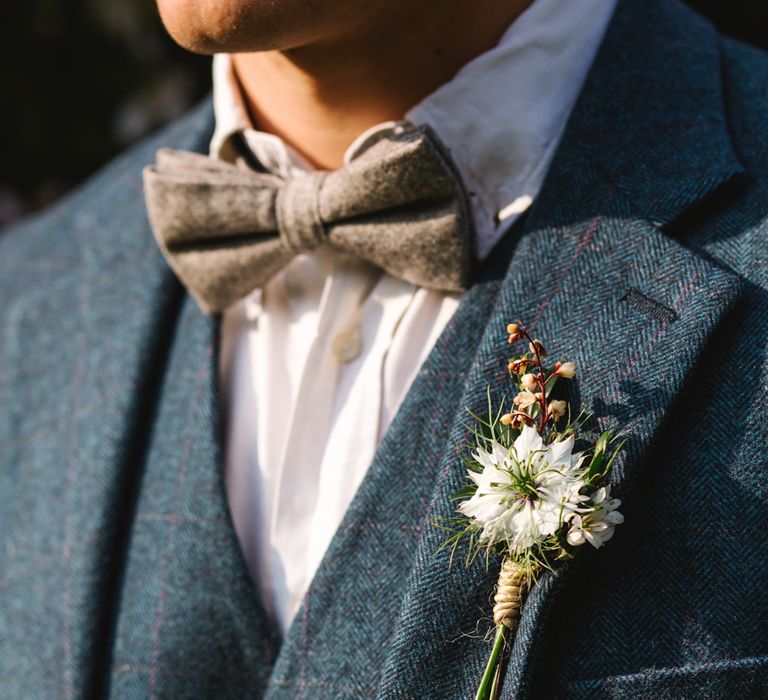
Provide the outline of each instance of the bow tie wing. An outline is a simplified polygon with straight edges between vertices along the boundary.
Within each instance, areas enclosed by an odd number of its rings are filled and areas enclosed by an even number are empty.
[[[432,289],[457,292],[466,289],[474,271],[474,251],[473,228],[467,200],[459,175],[449,155],[429,127],[398,127],[357,155],[347,167],[327,174],[323,182],[319,198],[320,216],[326,224],[329,243],[336,248],[366,259],[394,275],[414,284]]]
[[[275,200],[284,180],[274,175],[253,172],[197,154],[164,149],[158,152],[156,165],[145,168],[144,181],[149,218],[157,241],[168,262],[203,310],[209,313],[221,310],[265,282],[290,260],[291,255],[280,242],[275,214]]]

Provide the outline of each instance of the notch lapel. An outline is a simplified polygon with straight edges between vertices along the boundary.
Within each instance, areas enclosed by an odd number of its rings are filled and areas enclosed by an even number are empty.
[[[572,359],[579,369],[574,386],[575,404],[593,411],[602,428],[624,428],[631,436],[611,476],[615,495],[630,500],[633,480],[646,465],[644,458],[663,419],[699,353],[739,294],[740,280],[690,252],[635,215],[625,198],[597,175],[586,160],[575,167],[585,188],[567,210],[571,224],[560,223],[555,213],[564,203],[558,198],[543,195],[516,250],[476,356],[470,368],[460,405],[480,413],[486,404],[486,386],[497,401],[511,388],[506,372],[505,325],[521,317],[535,335],[543,339],[554,358]],[[486,572],[478,561],[467,571],[459,564],[449,570],[446,555],[434,556],[444,535],[427,521],[453,516],[454,505],[449,498],[466,479],[455,445],[466,444],[470,437],[459,411],[445,449],[405,593],[382,678],[380,697],[470,697],[480,678],[490,644],[471,636],[481,615],[489,615],[499,561]],[[514,643],[504,685],[505,697],[524,697],[540,632],[559,585],[567,579],[567,566],[554,575],[547,574],[529,596]],[[599,556],[610,556],[611,548],[620,546],[620,533]]]
[[[29,630],[23,639],[3,641],[4,657],[1,678],[20,678],[24,695],[86,697],[103,688],[130,520],[152,403],[181,294],[150,246],[141,203],[141,185],[124,163],[112,168],[43,219],[40,230],[22,231],[31,246],[41,241],[37,255],[29,257],[28,270],[17,271],[31,289],[15,299],[5,322],[2,366],[6,369],[2,403],[10,416],[0,476],[0,530],[10,547],[3,552],[0,576],[0,630]],[[23,669],[11,669],[24,658]],[[65,255],[58,254],[57,245],[67,249]]]

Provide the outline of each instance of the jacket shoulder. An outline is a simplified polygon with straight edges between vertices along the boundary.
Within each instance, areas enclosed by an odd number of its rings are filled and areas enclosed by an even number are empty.
[[[184,116],[128,149],[52,206],[0,231],[0,293],[6,303],[29,289],[50,284],[52,278],[75,274],[91,260],[112,260],[131,256],[144,249],[152,240],[144,209],[142,174],[143,167],[154,161],[156,149],[165,146],[193,150],[205,149],[213,123],[211,104],[208,100]]]

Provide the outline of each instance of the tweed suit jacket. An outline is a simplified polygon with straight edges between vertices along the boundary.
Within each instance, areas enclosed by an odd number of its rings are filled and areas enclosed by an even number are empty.
[[[488,385],[496,398],[506,390],[504,326],[522,317],[558,356],[574,360],[580,368],[570,399],[593,413],[601,426],[627,429],[630,440],[610,479],[627,520],[606,548],[590,550],[542,581],[529,595],[503,678],[502,698],[768,698],[768,147],[768,54],[719,35],[708,22],[674,0],[621,0],[541,192],[530,214],[493,252],[428,358],[387,434],[284,640],[270,625],[243,561],[224,496],[217,377],[218,322],[201,315],[166,266],[148,229],[140,173],[161,145],[204,151],[213,126],[208,103],[119,158],[60,204],[0,235],[0,698],[468,698],[474,693],[488,652],[489,597],[499,565],[449,568],[433,520],[453,513],[449,497],[465,479],[456,446],[466,438],[465,409],[483,410]]]

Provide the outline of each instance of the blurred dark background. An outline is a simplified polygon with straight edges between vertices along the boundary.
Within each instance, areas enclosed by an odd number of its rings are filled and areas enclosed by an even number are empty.
[[[0,133],[6,134],[0,159],[0,225],[50,203],[137,138],[179,115],[210,90],[210,59],[191,55],[175,46],[162,28],[153,0],[2,0],[0,7],[0,78],[4,108],[0,112]],[[689,0],[692,6],[714,19],[724,32],[754,44],[768,47],[768,0]]]

